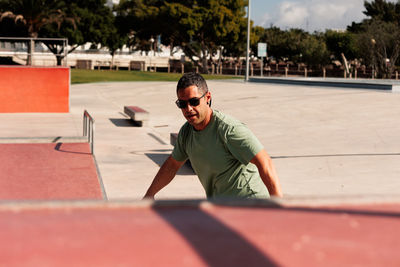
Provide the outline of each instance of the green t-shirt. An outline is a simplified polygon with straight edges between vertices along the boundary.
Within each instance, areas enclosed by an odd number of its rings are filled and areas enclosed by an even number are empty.
[[[210,122],[204,130],[197,131],[187,121],[182,127],[179,132],[176,144],[172,153],[172,157],[178,161],[184,161],[189,159],[193,168],[205,190],[208,198],[215,197],[224,197],[265,198],[269,196],[268,190],[261,179],[256,166],[249,161],[264,148],[259,141],[245,125],[239,121],[218,111],[214,110]]]

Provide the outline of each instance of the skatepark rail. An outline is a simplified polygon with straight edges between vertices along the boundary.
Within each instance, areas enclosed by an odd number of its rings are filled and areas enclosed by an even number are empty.
[[[88,110],[84,110],[83,119],[83,136],[87,136],[88,138],[88,142],[90,145],[91,150],[91,154],[94,154],[94,133],[95,121],[87,111]]]

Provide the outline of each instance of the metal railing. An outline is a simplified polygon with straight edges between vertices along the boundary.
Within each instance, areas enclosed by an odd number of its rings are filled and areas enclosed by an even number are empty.
[[[33,57],[39,57],[38,62],[43,58],[50,56],[59,56],[63,58],[63,65],[68,66],[67,62],[68,50],[68,38],[41,38],[19,37],[0,37],[0,51],[2,56],[19,56],[24,55],[26,58],[26,65],[35,65]],[[55,44],[61,46],[60,53],[54,54],[46,47],[45,43]]]
[[[91,150],[91,154],[94,154],[94,135],[95,121],[87,111],[88,110],[84,110],[83,117],[83,136],[87,136],[88,140],[88,142],[90,145]]]

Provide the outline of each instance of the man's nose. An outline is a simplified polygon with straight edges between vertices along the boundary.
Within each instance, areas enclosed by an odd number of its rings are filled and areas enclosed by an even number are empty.
[[[186,111],[192,111],[193,109],[193,108],[188,102],[187,105],[185,108]]]

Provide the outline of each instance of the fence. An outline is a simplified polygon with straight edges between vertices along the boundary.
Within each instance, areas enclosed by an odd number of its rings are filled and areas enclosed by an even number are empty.
[[[63,66],[67,66],[67,57],[68,53],[67,49],[68,45],[68,40],[65,38],[34,38],[12,37],[0,37],[0,64],[10,64],[29,65],[31,66],[36,65],[38,66],[49,65],[44,62],[49,61],[54,62],[54,57],[63,58]],[[48,46],[52,46],[58,51],[55,53],[51,52]]]

